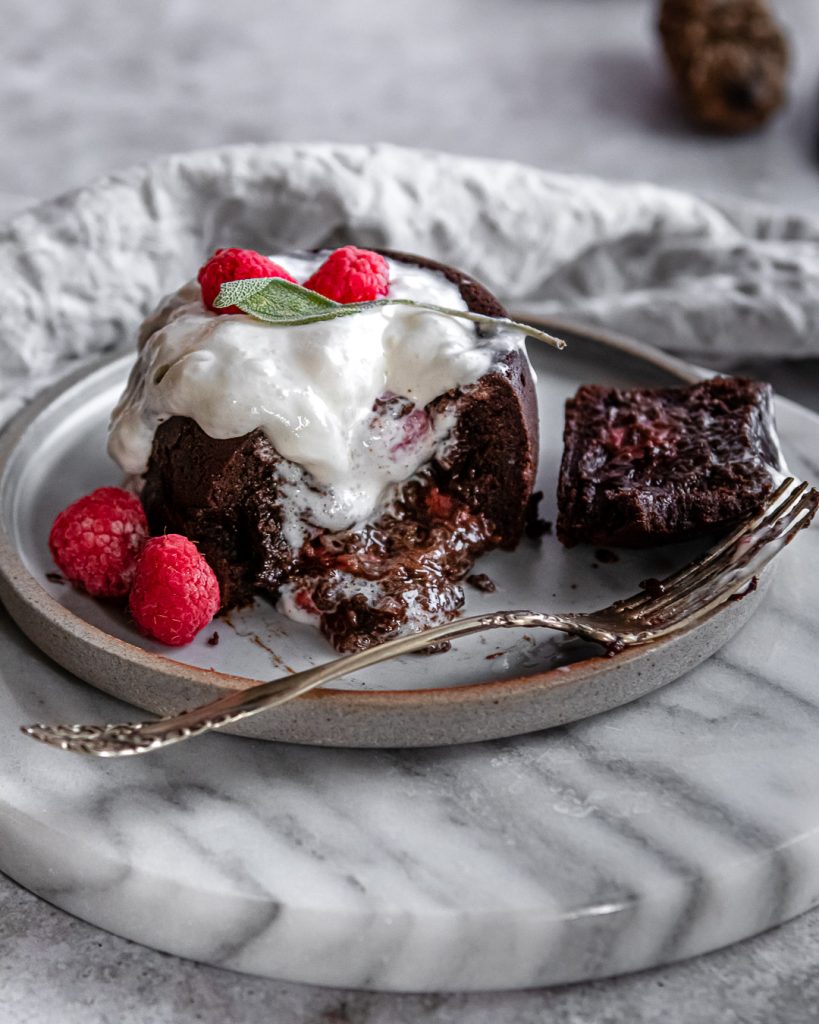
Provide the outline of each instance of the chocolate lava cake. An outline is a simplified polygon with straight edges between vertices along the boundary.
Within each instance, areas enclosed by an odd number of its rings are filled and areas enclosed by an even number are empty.
[[[459,584],[480,554],[494,548],[513,549],[520,540],[538,463],[538,422],[534,384],[526,353],[519,344],[493,354],[490,368],[475,381],[446,391],[420,409],[407,395],[380,394],[372,406],[372,435],[403,438],[390,451],[409,443],[431,423],[448,423],[447,435],[424,464],[394,487],[373,516],[337,531],[308,526],[295,543],[285,507],[288,481],[294,468],[262,428],[234,437],[210,437],[191,416],[169,415],[155,430],[141,498],[153,533],[178,532],[195,541],[218,577],[224,610],[248,603],[257,593],[272,597],[287,614],[316,624],[339,652],[361,649],[403,632],[446,621],[457,613],[465,598]],[[428,272],[455,286],[468,310],[496,317],[507,315],[496,299],[477,281],[447,265],[403,253],[383,252],[393,266]],[[477,345],[487,329],[469,324]]]
[[[624,390],[584,385],[566,405],[563,457],[559,476],[557,535],[566,547],[581,543],[611,546],[639,547],[682,540],[725,529],[757,511],[779,480],[785,468],[776,435],[772,410],[772,390],[768,384],[736,378],[716,377],[688,387]]]

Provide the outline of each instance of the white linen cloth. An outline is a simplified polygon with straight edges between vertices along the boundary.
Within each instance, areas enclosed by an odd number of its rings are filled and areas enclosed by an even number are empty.
[[[544,171],[514,163],[394,147],[283,143],[223,148],[168,157],[104,177],[83,188],[26,210],[0,228],[0,422],[6,419],[32,394],[80,360],[133,344],[138,323],[161,296],[188,279],[216,246],[240,246],[267,251],[355,244],[395,248],[437,258],[475,274],[511,308],[605,326],[695,360],[724,368],[750,358],[793,359],[819,355],[819,221],[740,201],[708,200],[654,185],[611,182]]]

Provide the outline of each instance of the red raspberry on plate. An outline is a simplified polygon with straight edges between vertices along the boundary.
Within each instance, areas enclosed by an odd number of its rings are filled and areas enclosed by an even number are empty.
[[[205,306],[217,314],[237,314],[243,312],[235,305],[223,309],[214,307],[215,300],[224,282],[254,278],[277,277],[296,283],[294,278],[283,268],[271,260],[255,251],[235,248],[217,249],[211,257],[200,269],[197,276],[200,285]]]
[[[179,646],[189,643],[212,619],[219,609],[221,601],[218,582],[212,569],[193,543],[183,536],[176,533],[150,539],[145,545],[138,560],[128,607],[136,623],[145,634],[171,646]]]
[[[371,301],[387,295],[389,290],[389,267],[385,258],[378,253],[348,245],[334,251],[304,283],[305,287],[339,303],[349,303]]]
[[[72,503],[56,517],[49,536],[49,546],[55,562],[62,573],[68,580],[82,587],[92,596],[115,597],[127,594],[133,581],[137,558],[148,536],[148,527],[144,511],[138,499],[132,494],[119,488],[102,487]]]

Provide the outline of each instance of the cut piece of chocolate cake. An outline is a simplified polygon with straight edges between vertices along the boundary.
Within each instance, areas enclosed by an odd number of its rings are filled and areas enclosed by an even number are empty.
[[[459,320],[457,337],[441,320],[402,312],[381,328],[373,313],[335,321],[317,341],[314,328],[278,328],[204,313],[195,288],[166,304],[143,333],[141,362],[114,417],[112,452],[124,468],[136,463],[146,436],[151,439],[142,495],[152,532],[180,532],[196,542],[219,579],[224,609],[247,603],[257,592],[271,596],[286,615],[316,624],[339,651],[357,650],[403,632],[441,623],[455,616],[465,600],[460,583],[481,553],[496,547],[514,549],[522,535],[538,461],[538,422],[534,382],[522,343]],[[266,395],[239,365],[248,350],[258,360],[312,359],[303,375],[306,392],[323,386],[339,423],[349,407],[335,395],[346,383],[331,374],[356,375],[358,356],[337,372],[320,345],[329,344],[331,357],[345,358],[343,346],[362,345],[358,332],[383,330],[386,369],[393,375],[369,399],[348,435],[319,436],[315,448],[304,444],[298,431],[280,437],[296,446],[292,455],[261,426],[237,436],[216,436],[202,428],[207,415],[214,423],[229,405],[252,390],[256,406]],[[479,283],[451,267],[411,255],[388,252],[395,295],[422,295],[427,283],[442,294],[436,301],[496,317],[506,315],[497,300]],[[194,413],[163,415],[151,425],[150,416],[180,407],[187,394],[179,380],[183,373],[207,374],[227,345],[236,355],[224,368],[224,400],[217,385],[207,391],[193,376],[199,421]],[[323,256],[303,253],[280,258],[300,280]],[[183,356],[169,368],[161,349],[174,343]],[[358,512],[368,494],[376,496],[363,517]],[[351,469],[342,473],[338,459],[349,458]],[[399,394],[389,380],[409,382]],[[265,388],[278,386],[277,370]],[[389,481],[381,492],[370,481]],[[188,344],[195,329],[203,340]],[[218,349],[212,332],[226,339]]]
[[[564,448],[559,480],[557,534],[564,545],[588,544],[635,547],[679,541],[725,529],[759,509],[782,475],[785,468],[774,425],[771,385],[745,379],[716,377],[688,387],[626,390],[584,385],[566,404]]]

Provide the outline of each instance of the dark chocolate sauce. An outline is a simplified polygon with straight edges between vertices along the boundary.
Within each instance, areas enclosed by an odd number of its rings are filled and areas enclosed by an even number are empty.
[[[729,598],[729,602],[736,602],[741,600],[745,597],[757,590],[759,580],[757,576],[753,576],[747,586],[742,590],[736,593]]]
[[[296,603],[318,617],[320,628],[338,651],[346,652],[364,649],[398,633],[410,616],[436,624],[454,618],[464,605],[464,594],[459,582],[467,575],[477,557],[491,545],[495,531],[483,516],[471,513],[463,504],[441,492],[431,481],[408,484],[389,512],[359,530],[320,536],[303,548],[292,579]]]
[[[533,540],[540,541],[544,535],[551,535],[553,523],[544,519],[539,514],[539,505],[544,496],[542,491],[537,491],[532,494],[529,500],[526,510],[524,532],[527,537]]]

